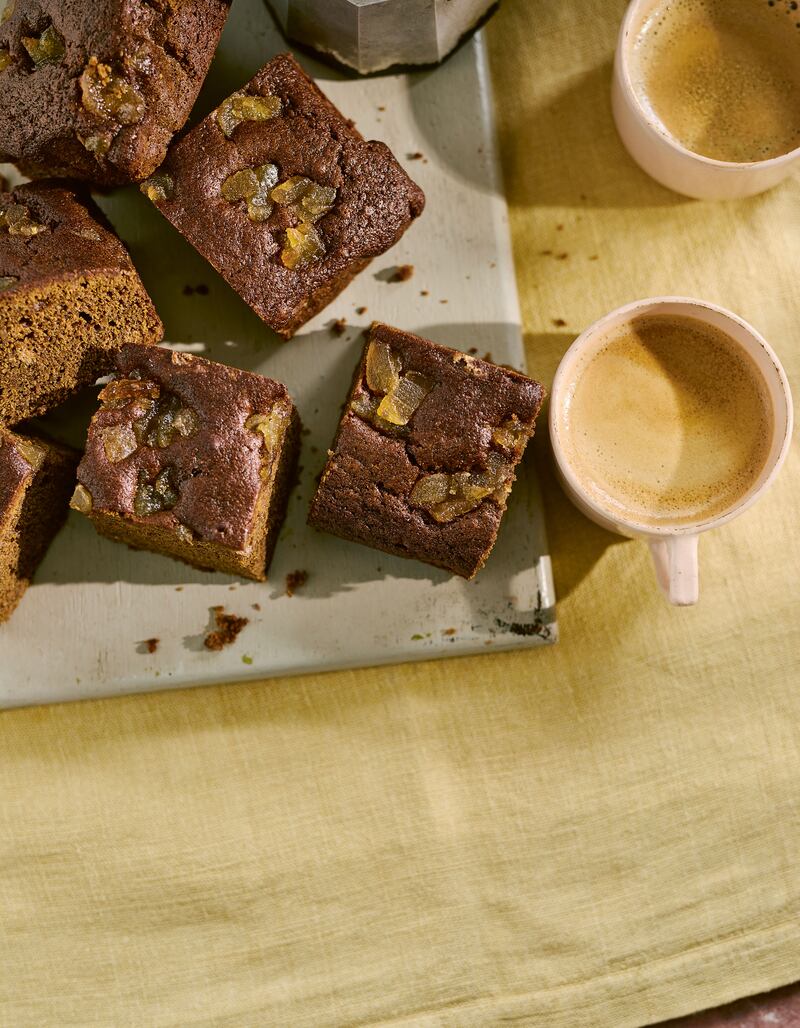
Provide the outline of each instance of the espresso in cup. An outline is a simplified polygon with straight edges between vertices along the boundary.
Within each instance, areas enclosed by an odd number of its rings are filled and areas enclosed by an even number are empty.
[[[724,162],[747,163],[763,161],[786,154],[800,146],[800,8],[794,0],[662,0],[653,6],[636,34],[630,54],[631,82],[640,103],[665,133],[692,152]]]
[[[765,377],[747,352],[719,328],[685,315],[644,315],[618,325],[584,355],[571,378],[568,395],[558,409],[558,438],[565,458],[583,490],[597,505],[623,520],[654,528],[700,523],[723,514],[743,500],[759,478],[769,458],[774,429],[772,407]]]

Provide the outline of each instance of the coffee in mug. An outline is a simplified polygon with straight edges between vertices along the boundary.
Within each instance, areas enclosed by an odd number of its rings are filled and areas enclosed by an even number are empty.
[[[640,104],[662,131],[689,151],[723,162],[746,163],[763,161],[789,153],[800,145],[800,8],[795,0],[662,0],[653,5],[639,27],[629,54],[631,83]]]
[[[676,527],[708,521],[734,508],[750,491],[767,464],[774,432],[772,404],[765,378],[750,355],[720,328],[688,316],[673,314],[641,315],[618,325],[583,355],[572,376],[568,392],[557,413],[559,444],[585,495],[622,520],[650,527]]]

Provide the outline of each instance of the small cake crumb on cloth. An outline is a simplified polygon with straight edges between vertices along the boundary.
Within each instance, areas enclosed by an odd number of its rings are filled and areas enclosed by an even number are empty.
[[[233,643],[241,632],[249,623],[249,619],[226,613],[222,605],[210,608],[214,614],[214,618],[217,628],[206,635],[204,642],[205,648],[212,651],[221,651],[224,647]]]

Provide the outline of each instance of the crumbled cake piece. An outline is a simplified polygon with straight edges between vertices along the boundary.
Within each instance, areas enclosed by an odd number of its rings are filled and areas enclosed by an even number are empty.
[[[228,13],[231,0],[199,0],[177,3],[167,0],[94,0],[91,4],[53,0],[8,0],[0,27],[0,161],[11,161],[32,177],[51,174],[107,186],[145,179],[163,162],[172,136],[185,124],[206,75]]]
[[[66,519],[79,456],[75,451],[37,436],[17,434],[0,427],[0,622],[5,621],[18,605],[48,547]]]
[[[286,387],[270,379],[198,357],[157,347],[127,346],[118,354],[115,379],[99,394],[102,405],[92,420],[72,506],[86,514],[101,534],[132,546],[170,555],[202,569],[217,570],[263,581],[283,520],[298,457],[300,421]]]
[[[208,633],[204,640],[205,648],[212,651],[220,651],[225,647],[232,644],[249,622],[249,619],[226,613],[222,606],[214,606],[213,610],[216,629]],[[252,659],[246,662],[252,663]]]
[[[112,369],[115,353],[126,343],[156,343],[163,335],[162,325],[126,251],[92,203],[60,185],[42,182],[26,184],[0,196],[0,423],[13,424],[43,413]]]
[[[286,595],[290,598],[307,583],[309,576],[307,570],[296,570],[286,575]]]
[[[309,523],[324,531],[398,555],[422,560],[469,579],[485,564],[494,545],[518,464],[532,435],[544,394],[542,386],[525,376],[377,322],[372,327],[334,443],[310,510]]]
[[[286,339],[335,298],[370,260],[392,247],[424,208],[424,196],[382,142],[365,141],[287,53],[273,58],[248,82],[173,146],[165,163],[141,188],[157,207],[274,331]]]

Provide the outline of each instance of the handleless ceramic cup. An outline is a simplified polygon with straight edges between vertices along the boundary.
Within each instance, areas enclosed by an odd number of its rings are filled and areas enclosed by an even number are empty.
[[[730,163],[703,156],[684,147],[661,126],[652,114],[647,111],[637,96],[632,77],[631,52],[643,24],[660,0],[632,0],[622,23],[615,55],[612,89],[612,109],[619,134],[628,152],[644,171],[667,188],[694,198],[719,200],[746,197],[768,190],[785,179],[800,165],[800,147],[770,159],[749,163]]]
[[[549,427],[559,478],[568,497],[590,519],[610,531],[632,538],[641,538],[649,543],[655,566],[657,582],[665,595],[674,605],[690,605],[697,602],[699,593],[698,544],[700,534],[730,522],[754,504],[774,481],[788,453],[793,425],[793,405],[788,379],[775,353],[763,337],[749,324],[728,310],[699,300],[680,297],[658,297],[637,301],[614,310],[587,329],[568,349],[558,368],[551,392]],[[561,437],[561,423],[579,373],[593,353],[599,351],[617,328],[636,319],[654,315],[688,317],[722,331],[754,361],[766,384],[773,421],[773,429],[766,461],[761,471],[744,494],[727,509],[708,519],[689,523],[653,525],[622,517],[617,510],[604,507],[583,485],[571,463]]]

